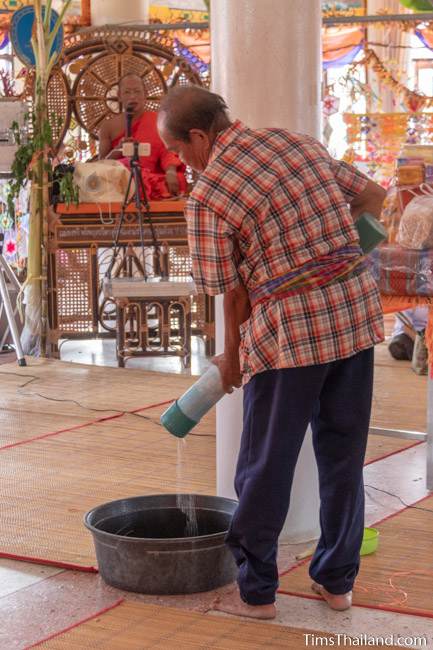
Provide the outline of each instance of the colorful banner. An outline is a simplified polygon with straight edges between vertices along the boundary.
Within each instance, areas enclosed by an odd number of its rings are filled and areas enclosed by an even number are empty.
[[[363,46],[364,38],[364,30],[358,27],[331,27],[322,29],[323,53],[323,64],[325,68],[345,65],[352,62]],[[181,30],[169,33],[171,37],[184,46],[184,51],[180,52],[187,60],[195,56],[208,65],[210,61],[210,34],[208,29],[204,30]],[[210,19],[208,12],[176,9],[164,6],[150,6],[149,15],[150,22],[154,23],[171,24],[179,22],[206,22]],[[356,8],[356,4],[351,2],[351,8]]]
[[[322,11],[327,15],[348,13],[356,15],[365,15],[365,7],[366,3],[365,0],[346,0],[342,1],[332,0],[322,0]]]
[[[170,36],[175,42],[176,53],[187,59],[192,66],[202,73],[206,71],[210,62],[210,33],[209,29],[199,30],[182,30],[170,31]],[[191,22],[200,23],[209,21],[209,12],[175,9],[163,6],[150,6],[149,11],[149,22],[154,23],[171,24],[181,22]]]
[[[433,29],[430,27],[422,27],[415,30],[415,35],[417,36],[424,46],[433,51]]]
[[[0,0],[0,13],[7,13],[15,11],[29,5],[33,5],[33,0]]]
[[[322,29],[323,68],[346,65],[352,62],[363,46],[364,40],[364,30],[357,27],[344,27],[340,28],[331,27]]]
[[[166,6],[153,6],[151,5],[149,9],[149,22],[160,22],[165,24],[169,24],[179,22],[209,22],[209,13],[205,11],[190,10],[184,9],[176,9]]]
[[[65,25],[75,25],[86,26],[90,25],[90,0],[72,0],[70,7],[68,9],[64,22]],[[15,11],[34,4],[34,0],[0,0],[0,29],[9,27],[11,17]],[[52,7],[59,12],[63,5],[63,0],[53,0]]]
[[[0,50],[4,49],[9,43],[9,35],[7,30],[0,30]]]

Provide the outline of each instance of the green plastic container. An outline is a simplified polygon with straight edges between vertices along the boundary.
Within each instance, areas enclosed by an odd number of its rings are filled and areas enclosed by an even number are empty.
[[[171,433],[177,437],[182,438],[188,434],[191,429],[195,427],[202,418],[225,394],[222,384],[220,372],[217,366],[212,363],[203,375],[174,403],[163,413],[160,419],[161,424]]]
[[[364,532],[363,539],[361,547],[360,554],[362,556],[368,555],[373,553],[377,550],[378,546],[379,538],[379,531],[374,528],[364,528]]]
[[[182,438],[186,436],[197,424],[197,422],[191,419],[183,413],[183,412],[179,407],[177,400],[161,415],[160,422],[170,433],[177,437]]]
[[[360,245],[364,253],[367,254],[371,252],[376,246],[388,238],[388,233],[382,224],[370,213],[364,211],[355,222],[356,229],[357,228],[360,241]]]

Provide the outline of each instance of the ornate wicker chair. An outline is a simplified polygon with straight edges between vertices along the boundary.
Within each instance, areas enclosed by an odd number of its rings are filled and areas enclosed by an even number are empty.
[[[171,86],[192,84],[207,85],[208,77],[203,65],[194,69],[178,52],[181,46],[163,32],[137,27],[108,26],[88,29],[67,36],[62,57],[49,80],[48,97],[49,112],[58,149],[62,146],[71,159],[89,159],[96,154],[99,129],[103,121],[121,110],[118,98],[118,82],[125,73],[134,72],[142,78],[146,91],[146,109],[157,110],[161,98]],[[87,335],[85,321],[91,319],[91,314],[99,313],[99,330],[115,334],[115,304],[104,297],[99,284],[97,305],[90,303],[95,301],[95,288],[90,286],[92,274],[83,269],[80,283],[74,283],[68,275],[68,269],[76,266],[75,258],[83,260],[83,249],[70,247],[55,254],[53,263],[55,268],[51,276],[56,279],[56,285],[50,288],[56,295],[55,331],[52,338]],[[181,321],[184,310],[179,309],[179,304],[185,301],[184,296],[166,306],[172,316],[174,349],[179,330],[186,331],[190,328]],[[188,275],[184,248],[180,259],[172,246],[167,257],[170,276]],[[193,306],[193,332],[210,335],[203,322],[204,302],[200,297]],[[133,314],[122,308],[126,323],[133,321]],[[133,325],[122,328],[125,337],[135,329]],[[80,305],[83,316],[78,318],[74,305]],[[102,247],[97,253],[97,258],[107,258]],[[123,350],[129,346],[123,339],[118,345]],[[131,246],[124,246],[123,256],[131,252]],[[131,275],[131,265],[119,264],[119,269],[128,268]],[[94,334],[95,328],[88,327],[88,335]],[[153,345],[151,353],[158,353]],[[71,296],[71,291],[81,295]],[[92,255],[86,254],[90,262]],[[147,354],[151,350],[142,350]]]
[[[190,84],[207,85],[209,75],[203,71],[203,64],[194,69],[177,51],[182,48],[177,42],[172,40],[163,32],[137,27],[108,26],[100,28],[90,28],[67,36],[61,60],[51,76],[48,91],[48,105],[58,146],[62,143],[68,145],[68,132],[73,135],[79,130],[83,138],[81,152],[87,153],[83,146],[86,142],[91,146],[97,140],[100,126],[103,121],[121,110],[118,98],[118,81],[125,73],[132,72],[142,77],[147,95],[146,109],[157,110],[162,96],[173,86]]]

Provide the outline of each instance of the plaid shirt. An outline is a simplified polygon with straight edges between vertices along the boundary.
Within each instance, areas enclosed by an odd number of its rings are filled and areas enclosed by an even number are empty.
[[[194,279],[199,292],[215,295],[231,291],[242,282],[250,293],[266,282],[348,246],[356,247],[360,242],[347,204],[366,187],[367,178],[351,166],[331,158],[324,147],[313,138],[279,129],[251,130],[237,121],[217,137],[208,164],[197,183],[187,203],[186,216]],[[364,268],[360,273],[308,291],[282,298],[272,298],[255,306],[249,319],[241,325],[241,367],[245,383],[254,375],[264,370],[320,364],[348,357],[383,340],[382,310],[377,286],[369,271]]]

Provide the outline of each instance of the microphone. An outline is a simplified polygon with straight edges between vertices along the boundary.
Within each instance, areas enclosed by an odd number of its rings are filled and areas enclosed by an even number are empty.
[[[131,105],[127,105],[126,110],[126,138],[131,138],[132,136],[132,124],[134,112],[133,106]]]

